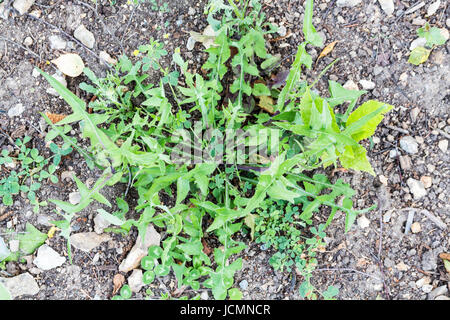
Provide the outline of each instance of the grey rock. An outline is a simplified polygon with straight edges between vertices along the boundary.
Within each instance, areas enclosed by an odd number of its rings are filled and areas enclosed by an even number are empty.
[[[101,214],[97,214],[95,218],[94,219],[94,231],[98,234],[104,233],[103,232],[103,230],[111,225],[107,220],[103,218]]]
[[[447,151],[448,147],[448,140],[444,139],[445,140],[441,140],[438,142],[438,146],[440,150],[444,153]]]
[[[282,25],[278,27],[278,34],[282,37],[284,37],[286,35],[287,31],[286,27]]]
[[[378,3],[379,1],[381,7],[383,10],[388,16],[393,14],[393,13],[395,9],[394,1],[392,0],[378,0]]]
[[[411,136],[405,136],[400,139],[400,146],[403,150],[409,154],[416,154],[418,151],[418,144],[416,140]]]
[[[248,281],[246,280],[242,280],[239,284],[240,288],[243,290],[247,290],[248,286]]]
[[[69,194],[69,201],[72,205],[76,205],[80,203],[81,199],[81,194],[78,192],[73,192]]]
[[[134,269],[139,266],[140,262],[148,253],[148,248],[153,245],[159,246],[161,238],[160,234],[154,229],[153,225],[149,224],[146,230],[144,242],[139,234],[135,244],[130,251],[127,256],[122,262],[119,267],[119,271],[124,272],[128,272]]]
[[[189,15],[195,15],[196,12],[194,8],[193,7],[189,7],[188,12]]]
[[[411,160],[409,156],[405,155],[406,156],[400,156],[399,159],[400,165],[402,169],[406,171],[411,169],[412,164]]]
[[[134,269],[132,273],[128,279],[128,283],[132,292],[139,292],[144,285],[143,280],[143,274],[142,270],[138,269]]]
[[[361,3],[362,0],[337,0],[336,4],[337,4],[338,7],[353,7]]]
[[[39,215],[37,218],[37,223],[40,225],[46,226],[50,226],[50,218],[48,216],[44,215]]]
[[[373,70],[374,75],[377,76],[381,74],[384,70],[384,68],[380,66],[379,67],[378,65],[374,67]]]
[[[95,38],[93,33],[86,29],[85,25],[80,25],[74,32],[74,37],[87,47],[91,49],[94,47],[95,42]]]
[[[67,82],[64,76],[61,72],[57,72],[52,75],[58,82],[59,82],[65,87],[67,87]],[[60,97],[59,93],[52,87],[49,87],[46,91],[47,93],[57,97]]]
[[[421,199],[423,197],[427,194],[427,192],[422,182],[412,178],[410,178],[407,180],[407,184],[410,190],[410,191],[413,195],[415,200]]]
[[[66,48],[67,42],[57,35],[53,35],[49,37],[50,47],[51,49],[56,50],[62,50]]]
[[[15,252],[19,251],[19,247],[20,243],[19,240],[12,240],[10,241],[9,242],[9,248],[11,252]]]
[[[190,51],[194,49],[196,41],[193,37],[189,37],[187,41],[186,48]]]
[[[25,14],[30,8],[33,4],[34,4],[35,0],[15,0],[13,4],[13,6],[19,13],[21,15]]]
[[[22,103],[18,103],[13,107],[8,110],[8,116],[12,118],[13,117],[20,116],[25,110],[25,109]]]
[[[437,267],[437,257],[432,250],[428,250],[430,251],[425,252],[422,257],[422,267],[424,271],[431,271],[436,269]]]
[[[418,47],[424,47],[427,41],[425,38],[421,37],[419,37],[411,42],[410,46],[410,50],[413,50]]]
[[[433,300],[448,300],[446,301],[450,300],[450,297],[449,297],[442,295],[437,297]]]
[[[371,90],[375,88],[375,83],[369,80],[363,80],[365,79],[359,81],[359,82],[364,90]]]
[[[14,298],[26,295],[34,295],[38,293],[40,289],[37,283],[31,274],[27,272],[11,278],[0,278],[0,282],[7,288],[11,295],[11,298],[14,299]]]
[[[399,156],[399,152],[395,149],[392,149],[391,151],[390,149],[389,156],[392,160],[393,159],[398,157]]]
[[[61,266],[66,260],[65,258],[61,256],[54,250],[46,244],[43,244],[38,250],[37,256],[34,260],[33,263],[40,269],[44,270],[48,270]]]
[[[427,16],[431,16],[435,14],[438,9],[439,9],[441,2],[442,1],[438,0],[429,5],[429,6],[427,10]]]
[[[106,234],[98,235],[97,233],[93,232],[88,232],[84,233],[79,233],[71,235],[70,238],[71,244],[76,248],[85,252],[89,252],[100,245],[102,243],[111,240],[110,236]]]
[[[202,300],[209,300],[209,296],[208,291],[203,291],[200,296]]]
[[[447,285],[443,285],[439,287],[438,287],[430,292],[428,295],[428,299],[430,300],[434,300],[436,297],[446,295],[448,291]]]

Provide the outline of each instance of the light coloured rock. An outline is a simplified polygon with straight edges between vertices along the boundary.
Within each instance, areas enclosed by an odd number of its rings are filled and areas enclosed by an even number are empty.
[[[412,178],[410,178],[407,180],[407,184],[410,190],[410,191],[413,195],[415,200],[418,200],[425,196],[427,193],[422,182]]]
[[[415,234],[421,232],[421,226],[419,222],[414,222],[411,226],[411,232]]]
[[[74,37],[87,47],[91,49],[94,47],[95,42],[95,38],[93,33],[86,29],[85,25],[80,25],[74,32]]]
[[[352,7],[356,6],[361,3],[362,0],[337,0],[336,4],[337,4],[338,7]]]
[[[54,73],[52,76],[65,87],[67,87],[67,82],[64,76],[61,72],[56,72],[58,73]],[[49,87],[46,91],[47,93],[57,97],[59,97],[61,98],[59,94],[53,87]]]
[[[28,37],[25,38],[23,44],[26,46],[31,46],[33,44],[33,40],[32,38],[28,36]]]
[[[425,38],[421,37],[419,37],[411,42],[410,46],[410,50],[413,50],[418,47],[424,47],[426,43],[427,42]]]
[[[445,41],[447,41],[448,40],[450,36],[449,31],[445,28],[440,28],[440,32],[443,37],[444,37]]]
[[[411,268],[407,265],[402,261],[403,262],[401,262],[396,265],[395,266],[397,270],[402,271],[407,271]]]
[[[13,6],[19,13],[21,15],[25,14],[30,8],[33,4],[34,4],[35,0],[15,0],[13,4]]]
[[[101,61],[102,63],[102,60],[107,63],[111,65],[115,65],[117,62],[117,60],[113,58],[105,51],[101,51],[99,55]]]
[[[13,107],[8,110],[8,116],[12,118],[13,117],[20,116],[25,110],[25,109],[22,103],[18,103]]]
[[[71,245],[80,250],[85,252],[89,252],[100,245],[102,243],[111,240],[110,236],[106,234],[98,235],[97,233],[93,232],[88,232],[84,233],[80,233],[74,234],[70,236]]]
[[[414,18],[412,21],[413,26],[414,25],[421,26],[425,25],[426,21],[426,20],[420,17],[416,17],[418,18]]]
[[[407,155],[403,156],[400,156],[399,159],[400,165],[402,169],[406,171],[411,169],[412,165],[412,163],[410,157]]]
[[[67,42],[59,36],[57,35],[53,35],[49,37],[50,47],[51,49],[56,50],[63,50],[66,48],[67,44]]]
[[[128,279],[128,283],[132,292],[139,292],[144,285],[143,280],[143,274],[142,270],[138,269],[134,269],[132,273]]]
[[[382,9],[388,16],[392,15],[395,9],[394,1],[392,0],[378,0]]]
[[[354,81],[350,79],[350,80],[347,81],[343,86],[345,89],[350,90],[359,90],[358,86]]]
[[[202,300],[208,300],[209,298],[208,290],[207,292],[206,290],[202,292],[200,296]]]
[[[437,297],[433,300],[446,300],[446,301],[450,300],[450,297],[449,297],[442,295]]]
[[[110,226],[111,224],[110,222],[103,218],[101,214],[97,214],[95,218],[94,219],[94,231],[98,234],[102,234],[104,229]]]
[[[61,256],[54,250],[46,244],[45,244],[38,248],[38,251],[37,256],[34,260],[33,263],[40,269],[44,270],[48,270],[61,266],[66,260],[67,259]]]
[[[438,0],[429,5],[429,6],[427,10],[427,16],[431,16],[435,14],[439,8],[442,1]]]
[[[365,79],[359,81],[359,82],[364,90],[371,90],[375,88],[375,83],[369,80],[363,80]]]
[[[189,7],[188,12],[189,15],[195,15],[196,12],[194,8],[193,7]]]
[[[434,300],[436,297],[446,295],[448,291],[447,285],[443,285],[441,286],[436,288],[429,293],[428,298],[430,300]]]
[[[278,27],[278,34],[282,37],[284,37],[286,35],[287,31],[286,27],[282,25]]]
[[[5,286],[10,293],[12,299],[15,299],[17,297],[34,295],[38,293],[40,289],[37,283],[31,274],[27,272],[11,278],[0,278],[0,282]]]
[[[418,153],[418,144],[416,140],[413,137],[409,136],[405,136],[400,139],[400,146],[403,150],[409,154],[414,154]]]
[[[433,287],[432,285],[428,284],[423,286],[422,287],[422,291],[425,293],[430,293],[432,291]]]
[[[369,227],[370,223],[370,220],[368,219],[363,215],[357,219],[357,223],[360,228],[364,229],[368,227]]]
[[[83,61],[79,55],[74,53],[65,53],[60,56],[56,59],[51,60],[57,67],[59,71],[68,76],[73,77],[78,77],[82,73],[85,66]]]
[[[415,282],[415,284],[417,288],[421,288],[425,285],[428,285],[430,282],[431,281],[429,277],[424,277]]]
[[[39,18],[40,18],[42,13],[41,10],[35,9],[36,10],[32,10],[29,14],[34,17]]]
[[[19,251],[19,249],[20,241],[18,240],[11,240],[9,243],[9,249],[11,252],[15,252]]]
[[[448,140],[440,140],[438,144],[438,146],[441,151],[445,153],[447,151],[448,147]]]
[[[387,186],[388,184],[388,178],[383,175],[380,175],[379,178],[380,182],[384,185]]]
[[[160,234],[154,229],[153,225],[149,224],[146,230],[145,234],[145,238],[144,242],[139,234],[135,244],[130,251],[126,258],[122,262],[119,267],[119,271],[124,272],[128,272],[138,267],[143,257],[145,257],[148,253],[148,248],[153,245],[159,246],[161,238]]]
[[[69,194],[69,201],[72,205],[76,205],[80,203],[81,199],[81,194],[78,192],[73,192]]]
[[[186,48],[190,51],[194,49],[196,41],[193,37],[189,37],[187,41]]]
[[[420,180],[426,189],[430,188],[432,185],[432,178],[429,176],[422,176],[420,179]]]

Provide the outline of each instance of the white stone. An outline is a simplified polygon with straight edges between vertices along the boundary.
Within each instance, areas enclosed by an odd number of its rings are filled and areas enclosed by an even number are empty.
[[[104,233],[103,232],[103,230],[111,225],[111,223],[105,219],[103,217],[101,214],[97,214],[95,218],[94,219],[94,231],[98,234]]]
[[[337,0],[336,4],[337,4],[338,7],[353,7],[361,3],[362,0]]]
[[[359,82],[364,90],[371,90],[375,88],[375,83],[369,80],[363,80],[365,79],[359,81]]]
[[[411,232],[415,234],[421,232],[421,226],[419,222],[414,222],[411,226]]]
[[[431,16],[435,14],[439,8],[442,1],[438,0],[429,5],[429,6],[427,10],[427,16]]]
[[[433,286],[429,284],[425,284],[427,285],[422,286],[422,291],[425,293],[430,293],[432,291],[433,287]]]
[[[128,283],[132,292],[139,292],[144,285],[143,280],[143,274],[142,270],[138,269],[134,269],[132,273],[128,279]]]
[[[54,79],[61,83],[64,87],[67,87],[67,82],[63,74],[59,72],[57,72],[52,75]],[[49,94],[58,97],[60,97],[59,93],[52,87],[50,87],[45,91]]]
[[[38,250],[37,256],[34,260],[33,263],[40,269],[44,270],[48,270],[61,266],[66,260],[67,259],[61,256],[54,250],[46,244],[43,244]]]
[[[186,48],[190,51],[194,49],[196,41],[193,37],[189,37],[187,41]]]
[[[392,0],[378,0],[378,3],[379,1],[381,7],[385,13],[389,16],[392,15],[395,9],[394,1]]]
[[[440,140],[438,144],[438,146],[441,151],[445,153],[447,151],[448,147],[448,140]]]
[[[35,0],[15,0],[13,4],[13,6],[19,13],[21,15],[25,14],[30,8],[33,4],[34,4]]]
[[[10,294],[12,299],[22,296],[27,295],[36,295],[39,291],[39,287],[37,283],[31,274],[27,272],[11,278],[0,278],[0,282],[6,287]]]
[[[25,110],[25,109],[22,103],[18,103],[20,104],[17,104],[13,107],[8,110],[8,116],[12,118],[13,117],[20,116]]]
[[[421,199],[423,197],[427,194],[427,192],[422,183],[422,182],[412,178],[410,178],[407,180],[407,184],[410,190],[410,191],[413,195],[415,200]]]
[[[50,47],[51,49],[56,50],[63,50],[66,48],[67,42],[59,36],[57,35],[53,35],[49,37]]]
[[[368,227],[369,227],[370,223],[370,221],[371,220],[367,219],[364,215],[362,216],[357,219],[357,223],[360,228],[364,229]]]
[[[124,272],[128,272],[134,269],[139,266],[140,262],[148,253],[148,248],[153,245],[159,246],[161,238],[160,234],[154,229],[153,225],[149,224],[146,230],[145,236],[145,240],[144,242],[139,234],[135,244],[130,251],[126,258],[122,262],[119,267],[119,271]]]
[[[94,47],[95,39],[94,34],[88,30],[86,28],[84,25],[80,25],[74,32],[74,37],[82,43],[87,47],[91,49]]]
[[[354,81],[350,79],[351,80],[349,80],[343,85],[343,89],[344,88],[348,90],[359,90],[358,86]]]
[[[421,37],[419,37],[411,42],[410,46],[410,50],[413,50],[418,47],[424,47],[427,41],[425,38]]]
[[[71,245],[80,250],[85,252],[89,252],[100,245],[102,243],[111,240],[110,236],[106,234],[98,235],[97,233],[93,232],[88,232],[84,233],[80,233],[74,234],[70,236]]]
[[[81,194],[78,192],[73,192],[69,194],[69,201],[72,205],[76,205],[80,203],[81,199]]]
[[[418,153],[418,144],[416,140],[413,137],[409,136],[405,136],[400,139],[400,146],[403,150],[409,154],[414,154]]]
[[[26,46],[31,46],[33,44],[33,40],[32,38],[28,36],[28,37],[25,38],[23,44]]]
[[[117,62],[117,60],[112,58],[107,52],[103,51],[101,51],[99,55],[101,61],[102,63],[102,60],[111,65],[115,65]]]
[[[278,27],[278,34],[282,37],[284,37],[286,35],[287,31],[286,27],[282,25]]]
[[[20,243],[19,240],[11,240],[9,243],[9,249],[11,252],[15,252],[19,251],[19,247]]]

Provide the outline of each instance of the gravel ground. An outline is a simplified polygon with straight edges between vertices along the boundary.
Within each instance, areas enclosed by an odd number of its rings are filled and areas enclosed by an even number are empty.
[[[341,58],[319,82],[317,88],[325,95],[329,79],[369,90],[360,102],[371,99],[379,99],[395,106],[377,130],[367,153],[378,177],[360,173],[335,171],[333,179],[342,178],[359,193],[355,205],[360,209],[378,202],[380,208],[361,217],[348,233],[344,234],[344,215],[338,216],[328,230],[326,250],[319,254],[319,264],[313,282],[322,291],[332,284],[340,289],[338,299],[449,299],[450,276],[438,254],[450,251],[449,154],[447,147],[450,131],[449,107],[450,103],[450,42],[433,50],[428,62],[417,67],[407,63],[410,44],[416,37],[416,29],[427,21],[434,26],[450,28],[450,7],[444,0],[434,15],[426,16],[429,5],[436,1],[424,1],[426,5],[411,13],[407,11],[419,1],[393,0],[394,12],[389,16],[377,1],[322,0],[315,2],[314,24],[328,42],[339,41],[330,55],[322,59],[305,76],[311,81],[335,58]],[[13,108],[24,109],[20,116],[8,117],[7,113],[0,113],[0,129],[14,138],[30,135],[38,148],[44,152],[44,124],[38,112],[70,113],[70,109],[61,99],[48,93],[49,86],[42,77],[33,75],[33,66],[39,66],[52,74],[56,71],[44,62],[53,59],[65,52],[78,53],[88,67],[101,76],[107,68],[99,62],[99,53],[104,51],[116,58],[124,51],[129,55],[152,37],[164,42],[169,54],[178,46],[192,69],[198,70],[205,58],[199,42],[191,52],[186,47],[189,31],[203,31],[207,24],[203,11],[205,1],[168,1],[168,12],[153,11],[149,3],[136,8],[121,0],[111,7],[107,1],[98,1],[97,9],[92,2],[38,0],[29,10],[30,15],[40,13],[39,20],[26,15],[0,19],[0,109],[8,112]],[[18,297],[22,299],[103,299],[112,297],[114,275],[118,273],[118,266],[136,240],[135,232],[125,237],[116,234],[88,253],[73,249],[73,266],[68,262],[50,270],[42,270],[33,265],[31,255],[27,264],[8,263],[5,275],[11,276],[29,271],[39,286],[38,294]],[[259,245],[251,244],[241,255],[244,259],[244,269],[236,275],[236,285],[243,290],[245,299],[298,299],[299,275],[274,272],[268,262],[271,252],[262,250]],[[287,57],[295,53],[297,46],[302,40],[303,0],[263,1],[263,8],[272,23],[286,27],[286,36],[270,42],[270,52]],[[47,221],[57,218],[51,205],[41,209],[40,214],[33,214],[29,203],[18,196],[12,207],[0,206],[0,231],[8,227],[22,233],[28,221],[45,233],[50,227]],[[77,153],[71,153],[57,171],[59,175],[73,171],[83,181],[97,179],[99,172],[89,170]],[[66,201],[77,186],[69,179],[57,184],[46,184],[38,195],[40,199],[54,198]],[[95,204],[82,212],[73,224],[74,232],[89,232],[94,230],[94,216],[100,205]],[[95,44],[89,51],[74,41],[73,33],[81,23],[94,34]],[[154,283],[152,289],[157,294],[176,288],[174,278],[167,276]],[[66,242],[61,236],[55,236],[46,243],[62,256],[67,256]],[[74,79],[67,77],[68,88],[86,99],[77,84],[87,79],[81,76]],[[419,199],[413,197],[416,187],[412,179],[424,182],[426,194]],[[103,192],[111,199],[122,194],[126,186],[117,186]],[[408,215],[414,213],[414,232],[404,233]],[[65,47],[52,46],[51,36],[59,36]],[[9,142],[0,135],[0,148],[7,147]],[[292,61],[292,56],[284,60],[283,67],[287,69]],[[314,60],[321,52],[311,48]],[[324,211],[317,219],[322,221],[327,216]],[[135,297],[144,297],[145,287]],[[440,228],[435,219],[441,220],[445,226]]]

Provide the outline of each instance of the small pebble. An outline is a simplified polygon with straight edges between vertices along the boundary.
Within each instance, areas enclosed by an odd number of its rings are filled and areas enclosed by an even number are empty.
[[[412,224],[411,227],[411,232],[415,234],[421,232],[421,226],[419,222],[416,222]]]
[[[240,288],[243,290],[247,290],[248,286],[248,281],[246,280],[242,280],[239,284]]]

